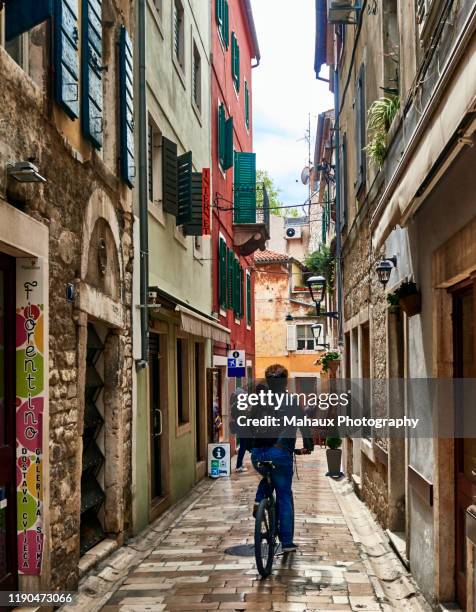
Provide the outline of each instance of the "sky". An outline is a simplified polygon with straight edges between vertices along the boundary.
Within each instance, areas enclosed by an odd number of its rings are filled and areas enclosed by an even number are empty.
[[[251,0],[261,55],[261,63],[253,72],[253,114],[254,148],[257,155],[257,168],[267,171],[280,191],[280,200],[285,204],[293,205],[304,202],[308,196],[308,188],[302,184],[300,178],[302,169],[308,164],[308,145],[304,138],[308,127],[309,113],[311,113],[312,160],[318,113],[333,107],[333,97],[328,88],[328,84],[317,80],[314,71],[315,17],[315,0]]]

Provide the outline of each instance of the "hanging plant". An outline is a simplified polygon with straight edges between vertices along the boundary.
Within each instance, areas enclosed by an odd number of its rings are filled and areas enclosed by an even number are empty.
[[[326,287],[328,294],[332,295],[334,290],[335,278],[335,257],[331,251],[330,247],[322,243],[319,248],[319,249],[308,255],[305,260],[306,269],[314,275],[322,275],[326,280]]]
[[[398,111],[400,106],[400,100],[398,96],[393,96],[389,97],[383,97],[373,102],[368,111],[368,123],[367,127],[368,139],[368,144],[364,149],[367,153],[371,161],[380,168],[383,164],[387,151],[386,138],[392,122]]]
[[[402,310],[410,317],[420,313],[421,311],[421,293],[418,289],[416,284],[412,281],[405,281],[391,294],[386,298],[391,304],[393,302],[399,305]],[[392,301],[391,303],[389,297],[392,296]]]

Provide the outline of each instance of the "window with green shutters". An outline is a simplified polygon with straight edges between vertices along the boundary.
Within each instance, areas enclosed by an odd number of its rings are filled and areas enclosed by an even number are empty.
[[[218,110],[218,149],[220,166],[225,171],[233,166],[233,117],[226,118],[226,113],[224,104],[220,104]]]
[[[239,92],[240,88],[240,49],[238,44],[237,37],[233,31],[231,36],[232,52],[232,64],[231,62],[233,80],[236,91]]]
[[[218,296],[219,306],[224,309],[227,307],[227,250],[226,243],[224,239],[220,237],[219,241],[218,264]]]
[[[235,152],[234,175],[234,222],[238,224],[256,223],[256,157],[255,153],[243,152]]]
[[[228,0],[215,0],[215,12],[216,20],[221,39],[225,48],[228,49],[229,45],[229,7]]]
[[[246,312],[247,324],[251,326],[252,320],[252,315],[251,292],[251,277],[249,272],[247,272],[246,275]]]
[[[244,88],[244,97],[245,119],[245,124],[248,130],[250,127],[250,108],[249,93],[248,84],[246,80],[245,79]]]

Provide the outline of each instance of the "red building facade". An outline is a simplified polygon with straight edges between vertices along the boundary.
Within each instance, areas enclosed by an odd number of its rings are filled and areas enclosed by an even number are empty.
[[[244,350],[246,355],[246,378],[251,379],[254,374],[255,357],[254,338],[254,314],[252,258],[253,246],[241,246],[243,232],[257,220],[253,216],[253,198],[256,210],[256,194],[253,190],[256,182],[256,165],[253,152],[252,121],[252,68],[259,64],[260,54],[249,0],[213,0],[212,5],[212,68],[211,91],[212,133],[212,197],[213,309],[219,318],[219,322],[230,330],[230,345],[216,342],[213,349],[214,383],[214,402],[219,403],[221,416],[226,417],[229,395],[237,385],[245,386],[246,380],[227,379],[226,372],[227,349],[234,348]],[[222,418],[223,425],[220,437],[228,437],[226,418]],[[244,189],[235,188],[235,182],[239,179]]]

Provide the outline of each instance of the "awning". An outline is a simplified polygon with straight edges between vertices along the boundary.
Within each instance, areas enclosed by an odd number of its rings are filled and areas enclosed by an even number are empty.
[[[217,342],[229,343],[230,339],[230,330],[209,318],[198,314],[191,310],[177,304],[175,310],[180,313],[181,327],[185,332],[198,336],[211,339]]]
[[[374,249],[378,250],[383,244],[395,225],[399,223],[404,224],[423,202],[425,198],[416,198],[417,191],[424,181],[458,128],[465,115],[473,109],[476,97],[476,82],[474,78],[476,71],[476,38],[467,49],[464,59],[455,71],[452,81],[445,87],[445,94],[434,116],[425,129],[413,153],[409,158],[403,157],[397,172],[403,167],[402,175],[397,182],[396,187],[391,194],[384,193],[383,199],[388,199],[382,215],[379,219],[372,220],[371,224],[374,228],[372,241]]]

